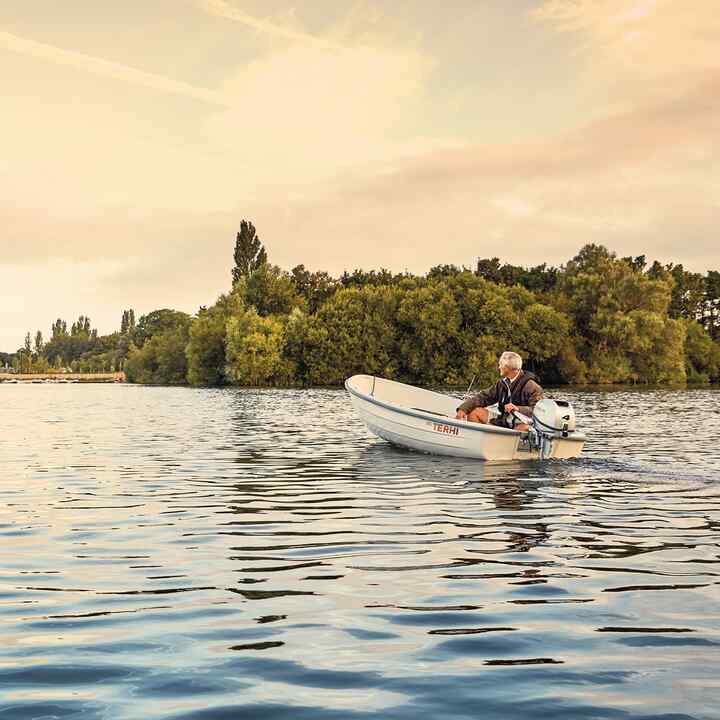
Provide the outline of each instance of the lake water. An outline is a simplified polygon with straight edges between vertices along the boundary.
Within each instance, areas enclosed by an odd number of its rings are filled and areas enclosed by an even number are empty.
[[[494,465],[420,455],[394,449],[364,430],[340,390],[284,391],[206,390],[94,385],[5,385],[0,394],[0,719],[225,720],[250,719],[581,718],[720,718],[720,391],[555,392],[572,400],[590,443],[578,461]]]

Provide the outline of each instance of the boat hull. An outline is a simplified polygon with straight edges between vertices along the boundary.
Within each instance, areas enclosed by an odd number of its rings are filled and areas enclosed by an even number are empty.
[[[371,376],[357,375],[348,379],[345,384],[355,410],[371,432],[392,444],[420,452],[491,461],[538,459],[538,451],[530,447],[526,433],[503,428],[458,420],[454,419],[455,409],[459,402],[456,398]],[[577,431],[566,438],[554,439],[547,457],[561,459],[577,457],[582,451],[586,437]]]

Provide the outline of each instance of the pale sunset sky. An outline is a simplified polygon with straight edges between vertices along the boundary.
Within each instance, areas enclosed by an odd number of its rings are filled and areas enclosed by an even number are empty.
[[[586,242],[603,243],[623,255],[642,253],[699,271],[720,268],[720,8],[714,0],[266,0],[5,0],[0,5],[0,254],[0,351],[16,351],[28,330],[48,334],[52,320],[87,314],[102,334],[118,329],[123,308],[134,308],[137,316],[164,306],[192,313],[229,288],[235,232],[242,218],[253,220],[272,262],[288,269],[299,263],[336,273],[357,267],[425,272],[439,262],[470,265],[481,255],[521,264],[564,263]]]

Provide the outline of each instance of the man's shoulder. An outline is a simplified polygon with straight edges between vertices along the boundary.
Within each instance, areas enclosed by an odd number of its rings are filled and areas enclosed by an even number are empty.
[[[537,377],[533,376],[533,377],[528,378],[525,384],[525,389],[530,392],[534,392],[538,390],[543,393],[543,389]]]

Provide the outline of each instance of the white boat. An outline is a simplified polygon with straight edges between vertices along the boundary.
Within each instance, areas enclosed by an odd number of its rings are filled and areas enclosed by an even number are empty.
[[[587,437],[574,429],[574,413],[568,402],[543,400],[539,403],[530,424],[530,430],[525,432],[455,419],[456,409],[461,402],[458,398],[369,375],[355,375],[346,381],[345,386],[350,395],[353,406],[370,431],[379,437],[395,445],[427,453],[494,461],[503,461],[525,459],[565,459],[579,456]]]

